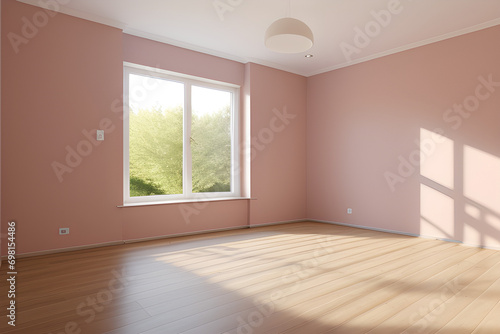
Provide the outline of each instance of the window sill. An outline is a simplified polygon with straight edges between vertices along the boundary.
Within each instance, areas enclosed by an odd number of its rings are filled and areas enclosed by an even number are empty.
[[[225,198],[216,198],[194,199],[185,199],[166,201],[145,202],[135,203],[128,203],[121,205],[117,206],[117,208],[124,208],[144,206],[162,205],[181,204],[197,203],[210,202],[232,201],[245,200],[251,200],[254,198],[246,197],[229,197]]]

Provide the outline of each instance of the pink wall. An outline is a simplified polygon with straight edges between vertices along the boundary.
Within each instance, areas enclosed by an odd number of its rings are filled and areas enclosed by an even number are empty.
[[[252,140],[251,149],[254,154],[251,158],[251,196],[258,199],[250,202],[251,209],[248,213],[248,200],[203,204],[200,210],[196,205],[190,204],[165,206],[161,209],[147,207],[124,209],[138,215],[126,218],[124,225],[124,238],[129,239],[193,231],[248,225],[248,217],[251,224],[258,224],[301,219],[305,219],[305,195],[306,191],[305,152],[306,78],[296,75],[253,64],[243,64],[128,35],[124,35],[124,60],[126,61],[240,85],[245,85],[241,91],[243,108],[245,98],[250,99],[251,129],[250,136]],[[282,106],[288,106],[288,114],[293,114],[294,119],[287,119],[283,114]],[[149,217],[141,225],[136,222],[145,216]],[[187,225],[182,212],[190,218]],[[274,107],[280,110],[277,117],[273,111]],[[174,224],[165,224],[166,219]],[[278,117],[285,117],[284,121]]]
[[[14,1],[3,1],[2,16],[2,105],[2,233],[6,232],[6,222],[14,219],[17,223],[17,253],[20,253],[121,240],[121,224],[116,206],[121,201],[120,193],[110,190],[121,186],[120,161],[123,155],[118,148],[121,144],[121,129],[110,109],[111,101],[122,94],[121,87],[122,67],[119,61],[122,53],[120,30],[107,27],[60,14],[51,17],[39,8],[18,3]],[[80,149],[93,151],[73,166],[73,172],[62,174],[63,182],[59,182],[52,168],[53,161],[65,164],[66,148],[76,150],[80,144]],[[32,21],[33,15],[44,15],[49,18],[46,24],[27,34],[27,43],[18,45],[18,54],[4,34],[11,32],[21,36],[30,29],[24,27],[23,17]],[[115,129],[100,146],[86,146],[88,142],[82,131],[96,129],[100,121],[107,118],[114,122]],[[71,234],[62,238],[58,235],[58,227],[70,227]],[[4,255],[6,245],[2,243]]]
[[[254,64],[248,64],[250,79],[250,99],[252,115],[251,126],[252,142],[251,174],[252,172],[251,185],[252,195],[250,220],[252,224],[260,224],[301,219],[306,218],[306,90],[306,78],[301,76]]]
[[[244,77],[245,73],[244,64],[197,52],[130,35],[124,34],[123,40],[124,50],[123,60],[129,62],[152,67],[157,67],[162,69],[195,76],[235,84],[242,86],[244,83]]]
[[[307,152],[308,168],[308,218],[372,227],[461,241],[469,244],[500,247],[500,67],[498,61],[500,57],[500,26],[492,28],[308,78]],[[436,129],[442,129],[445,138],[426,136]],[[420,140],[423,140],[423,164],[418,162]],[[490,76],[496,85],[483,84],[481,77],[488,81]],[[452,111],[464,104],[462,115]],[[353,208],[353,214],[348,216],[346,209]],[[387,182],[386,175],[393,181]]]
[[[251,67],[250,72],[243,64],[123,34],[120,30],[61,14],[45,13],[42,9],[10,0],[2,2],[2,97],[2,210],[1,215],[2,233],[6,232],[6,221],[16,220],[18,224],[17,254],[192,232],[235,227],[248,225],[250,217],[252,223],[300,219],[305,217],[305,196],[289,194],[289,189],[305,191],[305,103],[306,99],[305,78],[262,67]],[[239,200],[198,204],[178,204],[122,208],[117,208],[122,202],[122,123],[119,112],[123,91],[123,61],[127,61],[241,85],[250,80],[244,76],[246,71],[256,78],[255,90],[244,88],[256,105],[251,109],[252,137],[258,137],[262,127],[267,128],[273,108],[286,105],[298,116],[258,153],[258,157],[252,163],[251,178],[260,203],[249,212],[249,200]],[[23,17],[30,19],[35,15],[46,15],[48,19],[25,43],[19,44],[17,54],[4,32],[23,34]],[[64,165],[68,149],[84,152],[81,161],[76,161],[71,173],[62,173],[60,182],[53,169],[54,161]],[[96,147],[82,132],[109,126],[105,141]],[[276,76],[273,82],[282,86],[277,94],[271,89],[263,90],[256,87],[271,76]],[[58,227],[70,227],[70,236],[58,236]],[[284,162],[301,164],[283,171]],[[298,179],[298,185],[282,187]],[[6,254],[6,244],[2,241],[2,254]],[[275,180],[271,177],[274,173],[281,173]],[[281,198],[277,202],[271,195]]]
[[[49,18],[16,52],[6,36],[7,32],[22,34],[25,17],[29,19],[44,10],[11,0],[2,2],[2,116],[1,222],[4,235],[8,220],[18,221],[18,254],[192,232],[310,218],[393,230],[463,241],[470,244],[500,247],[500,167],[499,124],[500,86],[483,84],[481,80],[500,81],[499,47],[500,27],[493,28],[306,79],[300,76],[254,64],[243,64],[124,34],[120,30],[64,15],[45,15]],[[116,109],[122,98],[122,61],[127,61],[242,85],[242,100],[249,103],[250,151],[251,201],[239,200],[201,204],[178,204],[123,208],[117,208],[122,202],[122,122]],[[54,161],[66,165],[67,149],[79,150],[85,155],[60,182],[53,169]],[[420,139],[434,147],[428,150],[425,163],[398,171],[400,161],[413,159]],[[95,147],[83,133],[106,125],[110,128],[103,143]],[[446,111],[457,105],[477,102],[478,106],[466,105],[473,110],[468,117]],[[446,138],[426,139],[426,134],[441,127]],[[71,235],[62,237],[57,234],[58,227],[70,227]],[[388,172],[396,182],[392,190],[386,179]],[[345,213],[349,206],[355,210],[351,216]],[[2,255],[7,252],[2,241]]]
[[[123,227],[123,238],[127,240],[198,231],[235,227],[248,225],[248,200],[243,200],[190,204],[179,204],[124,208]],[[123,35],[123,61],[154,67],[177,72],[231,83],[243,86],[245,69],[243,64],[153,41],[129,35]]]
[[[2,147],[1,138],[1,110],[1,53],[1,42],[0,44],[0,218],[1,220],[1,210],[2,206],[1,195],[1,145]],[[2,231],[1,225],[2,225],[0,220],[0,255],[2,253],[1,248],[2,250],[2,245],[1,247],[3,236],[1,235]],[[1,8],[2,8],[1,4],[1,0],[0,1],[0,37],[1,35]],[[1,260],[0,262],[0,267],[1,265]]]

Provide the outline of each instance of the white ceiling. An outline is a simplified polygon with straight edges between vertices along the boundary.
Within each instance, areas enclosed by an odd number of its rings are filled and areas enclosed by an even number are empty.
[[[243,62],[254,62],[308,76],[343,67],[389,54],[500,24],[500,0],[215,0],[56,0],[61,6],[61,12],[121,28],[127,33],[162,41],[171,44]],[[274,21],[288,15],[289,7],[291,16],[305,22],[313,30],[316,44],[307,53],[313,54],[314,58],[304,58],[306,53],[290,55],[273,53],[265,48],[263,37],[268,26]],[[349,62],[340,47],[355,46],[355,27],[365,29],[366,24],[374,29],[369,44],[358,48]],[[397,13],[390,15],[390,21],[385,27],[376,23],[373,12],[379,12],[398,2]],[[49,1],[31,0],[17,0],[34,5],[39,5]],[[226,7],[226,11],[218,14],[215,4]]]

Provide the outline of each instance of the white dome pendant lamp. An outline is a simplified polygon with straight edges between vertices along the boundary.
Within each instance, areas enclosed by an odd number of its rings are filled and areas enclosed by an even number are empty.
[[[311,30],[303,21],[289,17],[279,19],[270,25],[265,34],[265,43],[266,47],[273,51],[281,53],[300,53],[308,50],[314,45],[314,38]]]

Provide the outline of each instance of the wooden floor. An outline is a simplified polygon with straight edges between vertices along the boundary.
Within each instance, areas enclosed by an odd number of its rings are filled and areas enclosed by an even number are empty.
[[[298,223],[178,238],[22,259],[17,263],[17,325],[15,329],[7,325],[6,309],[7,305],[6,264],[1,266],[1,333],[54,333],[172,334],[177,333],[215,334],[220,333],[242,334],[261,333],[454,333],[500,333],[500,251],[471,248],[456,244],[317,223]]]

